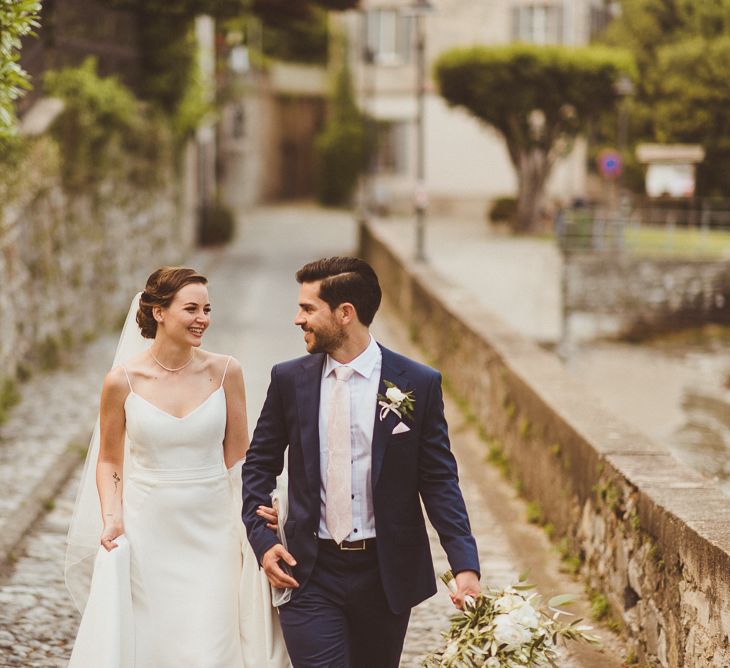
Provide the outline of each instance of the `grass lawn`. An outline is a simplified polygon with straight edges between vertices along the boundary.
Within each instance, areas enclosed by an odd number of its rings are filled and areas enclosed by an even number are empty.
[[[677,228],[673,230],[661,227],[653,227],[643,226],[639,228],[630,228],[625,231],[626,249],[637,255],[651,256],[719,259],[724,258],[730,259],[730,231],[724,230],[708,230]]]

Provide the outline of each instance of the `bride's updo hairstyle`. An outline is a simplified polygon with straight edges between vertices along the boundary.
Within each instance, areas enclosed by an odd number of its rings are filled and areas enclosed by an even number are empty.
[[[207,278],[190,268],[166,266],[158,269],[149,276],[145,289],[141,294],[136,319],[141,331],[143,338],[155,339],[158,324],[153,315],[153,307],[168,308],[179,290],[188,284],[195,283],[207,284]]]

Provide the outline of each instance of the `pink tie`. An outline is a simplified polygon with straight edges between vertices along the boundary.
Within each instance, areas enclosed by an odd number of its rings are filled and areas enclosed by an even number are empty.
[[[350,392],[348,381],[354,371],[351,367],[339,366],[334,369],[336,382],[330,397],[327,427],[327,449],[328,453],[327,468],[325,517],[327,529],[337,544],[341,543],[352,530],[352,513],[351,492],[352,482],[350,416]]]

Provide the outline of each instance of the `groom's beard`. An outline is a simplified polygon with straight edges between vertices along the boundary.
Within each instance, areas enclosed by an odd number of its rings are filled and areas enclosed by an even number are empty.
[[[309,333],[307,344],[307,352],[311,354],[320,353],[331,353],[340,348],[345,339],[345,332],[341,329],[334,326],[327,329],[319,329],[316,331],[312,329],[305,329],[304,331]]]

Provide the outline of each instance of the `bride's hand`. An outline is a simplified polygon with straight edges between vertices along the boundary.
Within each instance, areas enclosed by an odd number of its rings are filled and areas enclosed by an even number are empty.
[[[277,510],[273,507],[259,506],[257,510],[257,515],[258,515],[267,521],[267,527],[272,530],[276,531],[278,527],[278,514]]]
[[[109,552],[118,547],[118,544],[113,541],[124,533],[123,523],[119,520],[111,521],[106,524],[102,533],[100,541],[101,545]]]

